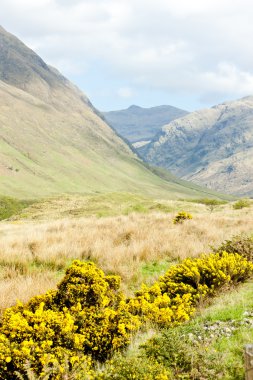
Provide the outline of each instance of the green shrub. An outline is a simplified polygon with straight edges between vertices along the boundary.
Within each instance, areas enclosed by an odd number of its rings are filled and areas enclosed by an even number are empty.
[[[227,202],[215,199],[214,199],[205,198],[201,200],[198,202],[205,205],[210,209],[211,213],[215,208],[216,207],[220,205],[226,204]]]
[[[162,331],[160,336],[153,337],[145,343],[142,347],[144,350],[146,356],[152,359],[157,361],[171,370],[175,374],[180,375],[189,372],[191,368],[191,363],[192,359],[189,353],[189,346],[191,346],[188,337],[189,336],[185,331],[185,326]]]
[[[228,240],[227,240],[221,244],[218,248],[213,248],[216,253],[218,253],[222,254],[223,251],[230,253],[238,254],[246,258],[250,261],[253,261],[253,238],[252,236],[242,235],[237,235]]]
[[[205,205],[209,208],[211,212],[218,206],[226,204],[228,202],[221,200],[208,198],[204,198],[195,201],[193,202],[199,203]]]
[[[242,379],[242,377],[230,376],[233,372],[235,376],[235,370],[239,363],[229,363],[228,359],[225,354],[216,350],[209,339],[205,340],[205,331],[199,327],[194,327],[185,325],[176,328],[163,331],[161,336],[155,337],[148,341],[143,347],[146,356],[156,361],[173,373],[170,377],[174,380],[188,379],[205,380],[223,379],[229,380]]]
[[[215,206],[222,205],[227,203],[227,201],[220,200],[216,199],[208,198],[202,198],[204,199],[199,199],[194,201],[194,202],[206,205],[207,206]]]
[[[178,213],[173,220],[173,223],[176,224],[182,224],[185,220],[189,220],[192,219],[192,215],[191,214],[184,211],[180,212],[178,212]]]
[[[240,209],[248,207],[250,207],[251,203],[249,199],[241,199],[239,200],[233,204],[233,208],[236,209]]]

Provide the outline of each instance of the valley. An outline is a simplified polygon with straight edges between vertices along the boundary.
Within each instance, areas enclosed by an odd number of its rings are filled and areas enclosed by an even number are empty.
[[[0,27],[0,363],[0,380],[181,380],[242,380],[245,375],[243,360],[244,345],[253,341],[253,308],[252,296],[253,254],[252,147],[252,97],[221,104],[212,108],[190,113],[179,108],[168,106],[145,108],[133,106],[123,110],[103,113],[97,110],[83,92],[13,35]]]

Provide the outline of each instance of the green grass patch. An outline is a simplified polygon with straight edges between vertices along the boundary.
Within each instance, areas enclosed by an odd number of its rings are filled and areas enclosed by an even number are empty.
[[[156,276],[160,276],[164,274],[169,268],[171,265],[176,263],[175,261],[169,260],[164,260],[162,261],[158,261],[145,263],[141,268],[141,273],[144,279],[147,280],[150,278],[154,278]]]
[[[176,201],[171,201],[161,200],[157,201],[154,199],[137,194],[122,192],[115,192],[111,193],[90,195],[79,195],[75,194],[71,195],[65,195],[44,199],[37,201],[21,212],[19,212],[16,219],[42,219],[49,220],[65,217],[74,217],[72,218],[87,216],[108,217],[122,215],[128,215],[135,212],[143,214],[154,211],[168,213],[173,211],[179,207]]]
[[[214,321],[221,320],[219,321],[234,320],[234,319],[239,320],[242,316],[245,311],[252,310],[253,312],[253,283],[249,282],[232,291],[227,292],[218,298],[214,300],[212,304],[206,309],[202,310],[200,316],[196,320],[196,322]]]
[[[24,200],[20,200],[13,198],[4,196],[0,196],[0,220],[3,220],[8,218],[19,213],[24,209],[33,203],[33,201]]]

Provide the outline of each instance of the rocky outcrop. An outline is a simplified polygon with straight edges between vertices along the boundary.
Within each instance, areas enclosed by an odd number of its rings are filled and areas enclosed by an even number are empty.
[[[212,108],[191,113],[164,126],[151,143],[139,149],[140,155],[149,163],[169,169],[174,174],[184,179],[190,180],[202,185],[207,186],[216,190],[237,195],[249,196],[253,196],[253,97],[246,97],[236,101],[223,103]]]

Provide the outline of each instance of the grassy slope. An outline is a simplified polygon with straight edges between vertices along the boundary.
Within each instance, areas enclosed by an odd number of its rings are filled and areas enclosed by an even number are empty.
[[[178,185],[188,189],[188,194],[193,193],[191,194],[196,194],[197,192],[201,192],[203,197],[208,198],[218,198],[229,201],[237,199],[236,198],[236,197],[230,194],[224,194],[216,192],[213,190],[203,186],[200,186],[192,182],[187,181],[179,178],[174,175],[169,171],[163,168],[156,167],[148,164],[144,163],[146,167],[159,177],[162,178],[167,181]]]
[[[65,112],[62,108],[53,107],[24,92],[6,84],[0,81],[0,94],[1,98],[0,115],[1,134],[0,139],[0,193],[21,198],[38,198],[49,195],[67,193],[75,193],[90,194],[96,192],[123,191],[143,194],[157,198],[194,198],[206,197],[205,191],[198,187],[175,181],[168,182],[146,168],[121,139],[115,135],[111,129],[88,107],[79,107],[75,104]],[[220,196],[215,193],[209,192],[210,196]]]

